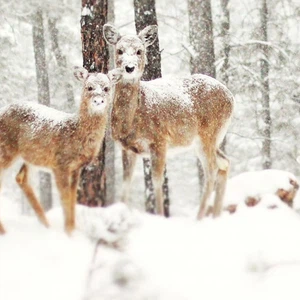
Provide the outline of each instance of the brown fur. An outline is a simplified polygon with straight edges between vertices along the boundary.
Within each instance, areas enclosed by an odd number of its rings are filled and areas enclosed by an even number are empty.
[[[159,214],[163,215],[162,183],[167,151],[171,148],[190,146],[198,138],[197,152],[205,171],[204,191],[198,216],[200,220],[205,214],[207,200],[211,194],[216,182],[216,194],[214,210],[214,216],[218,216],[222,210],[222,201],[229,169],[229,161],[219,148],[226,132],[233,112],[234,98],[226,87],[214,79],[204,75],[198,74],[174,81],[160,79],[148,82],[139,81],[146,63],[146,49],[155,39],[158,29],[154,26],[147,26],[138,36],[120,36],[115,28],[110,25],[104,25],[104,35],[107,42],[115,46],[115,61],[117,67],[123,69],[123,79],[116,85],[112,115],[112,130],[113,138],[121,143],[123,147],[123,165],[131,170],[125,170],[123,178],[124,183],[123,196],[123,201],[127,201],[131,181],[136,154],[150,155],[151,159],[156,202],[156,209]]]
[[[19,156],[25,160],[16,178],[17,182],[24,192],[40,221],[47,227],[49,226],[46,216],[29,182],[29,169],[31,164],[48,168],[53,171],[58,189],[60,193],[65,220],[65,231],[71,233],[75,227],[75,207],[78,182],[81,168],[90,162],[98,153],[104,136],[107,119],[107,114],[110,98],[110,92],[104,92],[104,87],[111,87],[111,82],[107,75],[101,74],[89,74],[83,69],[77,69],[74,75],[84,83],[79,114],[66,114],[41,105],[26,104],[22,103],[8,105],[0,111],[0,173],[11,165]],[[55,121],[53,114],[62,114],[62,121]],[[5,232],[0,222],[0,232]],[[42,115],[40,111],[44,111],[48,116]]]

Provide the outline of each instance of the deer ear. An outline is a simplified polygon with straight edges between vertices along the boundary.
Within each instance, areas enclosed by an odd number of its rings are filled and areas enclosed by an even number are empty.
[[[114,69],[108,72],[108,77],[113,84],[115,84],[120,81],[120,80],[122,77],[123,72],[122,69],[118,68]]]
[[[145,45],[146,48],[154,43],[158,35],[158,26],[156,25],[151,25],[146,27],[138,34],[138,35],[141,40],[142,40]]]
[[[75,68],[74,66],[74,75],[76,79],[82,82],[85,81],[88,76],[89,73],[88,72],[85,68],[76,66]]]
[[[121,36],[118,30],[113,26],[109,24],[105,24],[103,27],[103,34],[104,38],[108,44],[114,45],[120,40]]]

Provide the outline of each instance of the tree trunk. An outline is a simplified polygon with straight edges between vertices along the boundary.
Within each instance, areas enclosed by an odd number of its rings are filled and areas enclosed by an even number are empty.
[[[114,166],[115,158],[115,144],[111,132],[111,126],[109,125],[106,130],[105,143],[105,159],[106,181],[106,201],[105,205],[109,205],[115,203],[115,164]],[[114,22],[114,0],[110,0],[108,3],[108,21],[113,24]],[[113,69],[114,67],[113,49],[109,47],[109,70]],[[111,122],[111,117],[112,101],[109,111],[108,124],[112,123]]]
[[[213,29],[211,6],[210,0],[188,0],[189,22],[189,31],[190,43],[194,50],[191,52],[196,54],[191,57],[190,64],[190,68],[191,74],[197,73],[201,73],[216,78],[214,46]],[[204,177],[204,172],[200,161],[198,159],[198,169],[200,184],[202,194],[202,184]]]
[[[222,66],[220,70],[220,77],[222,82],[227,86],[228,86],[229,82],[229,69],[230,41],[230,12],[228,7],[229,1],[230,0],[220,0],[221,8],[222,12],[221,13],[221,26],[222,48]],[[225,152],[226,152],[226,135],[221,145],[221,149]]]
[[[229,68],[230,43],[230,32],[229,34],[230,26],[230,12],[228,8],[229,0],[220,0],[221,4],[222,15],[221,18],[221,27],[222,49],[222,66],[220,70],[220,77],[222,82],[227,86],[229,82],[229,78],[228,74]]]
[[[83,66],[90,72],[100,72],[107,73],[108,71],[109,53],[108,48],[104,40],[102,30],[104,24],[107,23],[108,7],[108,0],[99,1],[97,0],[82,0],[81,29],[82,44],[83,62]],[[78,202],[90,206],[102,206],[106,204],[106,183],[105,160],[105,139],[103,145],[97,158],[95,163],[89,165],[82,170],[78,193]]]
[[[270,94],[269,81],[269,59],[268,46],[261,44],[260,46],[262,58],[260,60],[261,73],[262,87],[262,109],[263,127],[262,132],[263,136],[262,151],[263,162],[262,163],[264,169],[270,169],[272,165],[271,156],[271,124],[270,103],[270,99],[269,92]],[[261,40],[268,43],[268,11],[267,0],[261,0],[261,4],[260,17],[261,18],[260,31]]]
[[[58,35],[59,33],[56,24],[57,20],[49,17],[48,20],[48,27],[50,35],[52,50],[55,56],[60,74],[64,83],[65,91],[66,91],[67,103],[67,110],[70,111],[74,111],[75,105],[74,94],[72,85],[67,81],[69,80],[67,74],[68,74],[67,69],[67,65],[66,58],[63,54],[59,46]]]
[[[139,32],[144,28],[149,25],[157,25],[157,21],[155,5],[155,0],[134,0],[135,20],[136,31]],[[148,63],[145,68],[142,78],[142,80],[149,81],[161,77],[161,57],[159,49],[159,39],[157,38],[153,45],[149,46],[147,50],[147,57]],[[146,212],[154,213],[155,206],[154,187],[153,189],[151,166],[149,159],[143,159],[144,167],[145,190],[146,200]],[[165,167],[163,188],[164,202],[165,216],[169,216],[169,196],[168,181]]]
[[[190,42],[196,54],[194,57],[191,57],[191,73],[201,73],[216,78],[215,63],[214,45],[213,32],[213,26],[212,19],[211,4],[210,0],[188,0],[189,20],[189,30]]]
[[[32,32],[34,53],[36,69],[36,73],[38,92],[38,102],[44,105],[50,106],[50,99],[49,84],[45,51],[44,33],[43,16],[43,11],[39,8],[33,16],[33,23]],[[52,197],[51,174],[40,171],[39,173],[40,179],[40,195],[41,203],[45,210],[49,210],[52,206]]]

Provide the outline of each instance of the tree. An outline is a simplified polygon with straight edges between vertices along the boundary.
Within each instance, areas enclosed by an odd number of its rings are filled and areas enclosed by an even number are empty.
[[[105,161],[106,183],[106,205],[114,204],[115,200],[115,164],[114,166],[115,158],[115,144],[111,132],[111,126],[107,126],[105,140]],[[108,21],[114,23],[114,0],[110,0],[108,3],[108,15],[107,17]],[[109,69],[113,69],[114,67],[113,50],[109,47]],[[109,113],[108,124],[110,124],[111,120],[111,114]],[[109,112],[110,112],[111,112],[112,106],[112,102]]]
[[[191,63],[190,65],[192,74],[197,73],[201,73],[216,78],[214,46],[213,29],[211,6],[210,0],[188,0],[189,22],[189,29],[190,43],[193,48],[194,55],[191,56]]]
[[[68,111],[73,111],[75,106],[75,103],[73,89],[71,84],[67,81],[66,82],[67,72],[67,65],[66,58],[63,54],[61,50],[59,45],[58,34],[59,34],[56,23],[57,23],[57,19],[49,17],[48,18],[48,27],[50,35],[52,50],[54,53],[57,63],[59,71],[59,72],[64,81],[64,85],[66,93],[67,101],[67,107]]]
[[[260,17],[260,26],[259,31],[261,38],[262,42],[259,46],[261,52],[260,65],[261,71],[262,93],[262,114],[263,124],[262,133],[263,137],[262,150],[263,168],[267,169],[271,168],[272,164],[271,155],[271,127],[272,125],[270,107],[270,98],[269,75],[269,46],[267,45],[268,39],[268,11],[267,0],[261,0]]]
[[[99,72],[108,73],[109,54],[108,47],[105,42],[102,31],[103,26],[108,20],[108,0],[99,1],[95,0],[82,0],[81,28],[83,65],[89,72]],[[89,165],[82,170],[80,186],[78,192],[78,202],[90,206],[103,206],[106,202],[106,184],[105,161],[105,140],[95,163]]]
[[[157,20],[155,4],[155,0],[134,0],[135,21],[136,31],[139,32],[147,26],[150,25],[157,25]],[[159,49],[159,39],[157,38],[153,45],[147,49],[147,64],[143,75],[141,80],[149,81],[161,77],[161,57]],[[151,164],[149,159],[143,159],[144,171],[145,188],[146,200],[146,211],[153,213],[155,208],[155,200],[152,179]],[[165,215],[169,217],[169,197],[168,180],[165,167],[163,188],[164,198],[164,205]]]
[[[34,53],[36,70],[36,75],[38,91],[38,102],[45,105],[50,106],[50,102],[49,81],[48,77],[46,57],[45,50],[44,29],[43,18],[43,12],[41,8],[38,8],[36,12],[33,16],[33,21],[32,32]],[[45,210],[49,210],[52,206],[52,197],[51,174],[40,171],[40,196],[41,202]]]
[[[220,77],[222,82],[227,86],[229,82],[229,66],[230,44],[230,32],[229,34],[230,26],[230,12],[228,7],[229,1],[230,0],[220,0],[221,8],[221,35],[220,33],[222,40],[222,65],[220,71]]]

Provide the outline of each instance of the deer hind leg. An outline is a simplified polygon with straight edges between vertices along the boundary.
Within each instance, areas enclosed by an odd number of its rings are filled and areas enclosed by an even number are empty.
[[[155,148],[156,149],[151,149],[151,156],[152,176],[153,184],[156,203],[156,213],[160,215],[164,216],[164,205],[163,190],[162,186],[164,181],[164,174],[166,158],[166,148],[164,147],[160,147],[159,149]]]
[[[128,204],[129,200],[129,196],[131,187],[133,174],[137,156],[134,152],[122,149],[123,173],[122,192],[122,202]]]
[[[30,184],[29,183],[29,165],[25,163],[24,163],[21,168],[16,177],[16,180],[18,184],[25,194],[31,206],[35,212],[37,216],[40,221],[44,226],[49,227],[49,223],[45,215],[44,209],[43,208],[39,202]]]
[[[64,218],[64,224],[65,230],[67,234],[71,234],[74,229],[75,229],[75,204],[74,195],[75,194],[72,190],[72,173],[68,171],[55,170],[54,172],[56,181],[56,184],[60,194],[61,202],[63,208]]]
[[[199,145],[197,153],[202,165],[204,173],[204,177],[202,197],[200,205],[200,208],[197,217],[199,220],[203,218],[206,214],[207,206],[207,202],[209,199],[213,191],[216,180],[218,170],[216,152],[214,148],[215,147],[204,147],[201,145]]]
[[[217,160],[218,170],[216,182],[216,190],[214,202],[213,215],[215,217],[219,216],[221,214],[223,207],[223,200],[225,193],[226,186],[230,163],[228,158],[225,155],[219,148],[216,153],[217,155]]]
[[[5,234],[5,230],[3,225],[2,224],[0,220],[0,235]],[[2,172],[0,169],[0,188],[1,186],[1,181],[2,177],[1,174],[2,176]]]

